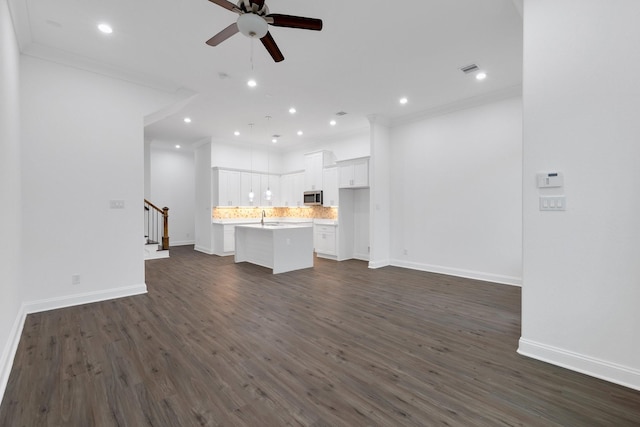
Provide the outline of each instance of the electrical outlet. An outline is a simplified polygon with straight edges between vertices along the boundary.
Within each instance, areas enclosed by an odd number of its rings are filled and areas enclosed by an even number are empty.
[[[72,285],[79,285],[80,283],[80,275],[76,274],[71,276],[71,281]]]
[[[404,249],[403,252],[404,255],[408,255],[408,250],[406,249]]]

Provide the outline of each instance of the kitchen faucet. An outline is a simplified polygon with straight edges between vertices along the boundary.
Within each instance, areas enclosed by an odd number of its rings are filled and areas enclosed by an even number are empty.
[[[266,215],[265,212],[265,210],[262,210],[262,212],[261,225],[264,226],[264,219]]]

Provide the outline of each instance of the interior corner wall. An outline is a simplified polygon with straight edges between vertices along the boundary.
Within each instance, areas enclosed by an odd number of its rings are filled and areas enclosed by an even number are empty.
[[[195,210],[195,168],[194,155],[192,151],[158,148],[152,145],[150,151],[150,201],[160,208],[169,207],[169,246],[189,245],[194,244],[195,226],[194,220]]]
[[[521,284],[522,180],[522,101],[520,96],[398,125],[391,128],[391,248],[392,264],[409,268],[516,285]]]
[[[143,130],[144,116],[174,101],[174,95],[100,75],[23,55],[20,60],[22,178],[24,268],[22,272],[26,290],[25,298],[30,312],[145,292],[143,250],[144,143]],[[125,209],[110,209],[110,200],[123,200]],[[72,284],[73,275],[79,276],[79,284]]]
[[[524,6],[524,71],[523,92],[524,114],[523,246],[524,250],[521,353],[529,356],[640,390],[640,215],[640,156],[638,108],[640,101],[640,57],[635,53],[640,35],[640,3],[636,0],[618,0],[614,3],[595,0],[574,1],[526,0]],[[558,171],[564,173],[564,186],[556,189],[537,189],[535,182],[536,172]],[[540,212],[539,196],[561,194],[566,197],[566,212]]]
[[[2,200],[2,219],[0,223],[0,234],[2,241],[0,248],[0,401],[4,392],[8,379],[18,338],[22,328],[21,311],[23,280],[21,273],[22,258],[21,241],[21,166],[19,98],[19,51],[9,10],[7,0],[0,0],[0,200]]]

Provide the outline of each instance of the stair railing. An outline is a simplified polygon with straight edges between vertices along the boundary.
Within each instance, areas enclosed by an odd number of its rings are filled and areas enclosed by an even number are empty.
[[[144,200],[144,206],[147,243],[159,243],[161,240],[162,250],[169,250],[168,217],[169,207],[159,208],[145,198]]]

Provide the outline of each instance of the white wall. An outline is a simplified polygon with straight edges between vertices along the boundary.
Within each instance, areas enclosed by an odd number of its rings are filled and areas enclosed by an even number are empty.
[[[391,134],[388,124],[381,117],[372,114],[368,118],[370,125],[370,136],[369,140],[371,155],[369,165],[370,203],[370,220],[369,224],[370,232],[369,268],[380,268],[391,264],[391,235],[392,231],[391,224],[392,201],[391,194],[391,179],[393,171],[392,160],[392,143]]]
[[[392,127],[391,134],[391,255],[393,264],[418,269],[512,284],[521,284],[522,124],[521,98],[517,97]]]
[[[21,184],[19,92],[19,53],[13,27],[6,0],[0,0],[0,199],[2,203],[2,211],[0,223],[0,235],[2,239],[0,246],[0,400],[4,392],[10,371],[16,344],[22,325],[19,315],[22,298],[21,290],[24,284],[21,274],[22,255],[21,246]]]
[[[234,144],[223,142],[213,140],[211,144],[211,166],[225,168],[251,170],[258,172],[277,174],[282,173],[282,156],[276,148],[263,145],[255,144],[252,148],[250,145]]]
[[[195,225],[195,250],[209,254],[213,254],[212,215],[212,204],[211,143],[207,141],[197,145],[194,151],[195,167],[195,213],[194,217]]]
[[[194,244],[195,240],[195,164],[193,151],[182,149],[170,149],[164,146],[156,147],[151,144],[149,165],[150,173],[150,201],[160,208],[169,206],[169,230],[170,246]]]
[[[23,226],[25,300],[36,310],[145,291],[143,252],[143,211],[142,207],[144,182],[143,145],[143,119],[145,115],[175,100],[171,95],[85,71],[23,56],[21,60]],[[125,209],[109,209],[109,200],[125,201]],[[72,285],[72,275],[80,275],[80,285]]]
[[[345,191],[352,191],[354,196],[353,205],[353,213],[354,217],[353,221],[354,249],[354,257],[363,260],[369,260],[370,236],[370,189],[355,189]]]
[[[640,123],[638,115],[640,102],[640,56],[636,55],[640,31],[640,3],[636,0],[597,1],[526,0],[525,4],[524,57],[524,261],[521,353],[635,388],[640,389]],[[538,195],[553,193],[535,188],[535,172],[550,170],[565,172],[565,186],[557,192],[567,195],[566,212],[539,212]]]

